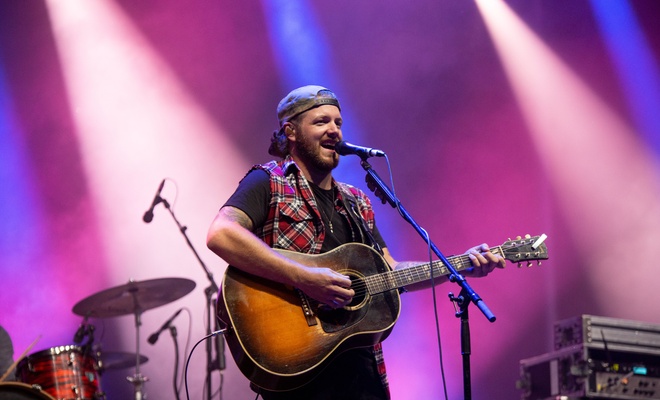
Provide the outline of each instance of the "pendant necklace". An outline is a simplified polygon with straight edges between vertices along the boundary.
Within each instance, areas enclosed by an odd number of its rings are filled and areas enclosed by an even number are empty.
[[[334,189],[332,192],[332,200],[331,204],[332,210],[330,217],[326,214],[323,208],[318,200],[317,203],[319,209],[328,222],[328,226],[331,233],[334,234],[334,230],[332,222],[331,217],[334,216],[335,208],[334,209],[335,198]]]

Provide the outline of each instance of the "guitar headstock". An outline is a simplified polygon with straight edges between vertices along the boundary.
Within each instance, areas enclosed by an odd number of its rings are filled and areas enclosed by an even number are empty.
[[[527,265],[528,267],[532,265],[532,261],[537,261],[540,266],[540,260],[545,260],[549,258],[545,241],[547,237],[545,234],[531,237],[528,234],[527,237],[519,239],[506,241],[501,247],[504,258],[512,262],[518,263],[519,268],[523,261],[527,261]]]

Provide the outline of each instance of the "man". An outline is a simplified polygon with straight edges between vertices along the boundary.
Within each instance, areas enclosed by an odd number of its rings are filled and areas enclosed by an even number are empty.
[[[332,172],[340,160],[334,149],[335,144],[343,139],[340,103],[334,93],[324,87],[311,85],[292,90],[279,104],[277,110],[280,128],[273,135],[268,153],[283,159],[253,167],[239,185],[236,191],[220,210],[211,225],[207,240],[208,247],[231,265],[246,272],[299,289],[308,296],[326,306],[335,309],[347,306],[355,295],[349,277],[327,268],[310,267],[289,259],[272,249],[277,248],[306,253],[323,253],[349,242],[362,242],[378,249],[391,267],[404,268],[418,263],[398,262],[393,259],[377,228],[369,198],[359,189],[333,180]],[[293,391],[280,392],[260,391],[264,399],[389,399],[381,347],[379,343],[373,348],[352,349],[341,354],[311,382]],[[467,274],[475,276],[485,276],[495,268],[504,266],[506,261],[490,252],[487,245],[483,244],[467,251],[474,267]]]

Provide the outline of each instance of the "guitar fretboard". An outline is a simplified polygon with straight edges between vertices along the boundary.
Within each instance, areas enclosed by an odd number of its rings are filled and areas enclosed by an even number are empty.
[[[444,276],[449,274],[449,270],[442,261],[438,260],[431,263],[427,263],[383,273],[372,275],[365,278],[366,287],[369,294],[375,294],[399,288],[416,283],[430,280],[434,277]],[[468,255],[460,255],[446,258],[458,272],[471,267],[471,261]],[[491,248],[491,253],[503,255],[503,251],[501,246]]]

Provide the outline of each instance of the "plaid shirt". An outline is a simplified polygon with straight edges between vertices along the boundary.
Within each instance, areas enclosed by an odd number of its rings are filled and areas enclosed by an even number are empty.
[[[267,220],[263,227],[254,232],[271,247],[305,253],[318,254],[321,250],[322,244],[326,233],[316,201],[310,186],[293,159],[289,157],[283,160],[254,166],[253,169],[261,169],[268,173],[270,177],[271,198]],[[339,188],[338,199],[344,201],[348,191],[355,197],[360,214],[370,230],[374,230],[374,215],[369,198],[359,189],[347,184],[333,181],[333,185]],[[342,207],[335,210],[347,217],[347,211]]]
[[[255,233],[271,247],[304,253],[317,254],[321,251],[322,244],[326,233],[316,201],[311,188],[293,159],[289,156],[283,160],[254,166],[253,169],[261,169],[268,173],[270,177],[271,198],[267,220],[263,227],[259,228]],[[364,192],[348,184],[333,181],[333,186],[337,186],[339,190],[338,198],[345,204],[347,199],[343,198],[352,195],[356,200],[358,209],[369,229],[373,231],[375,222],[371,202]],[[379,343],[374,346],[374,355],[381,380],[389,399],[389,388],[382,350],[382,345]],[[347,211],[342,207],[335,210],[347,217]]]

